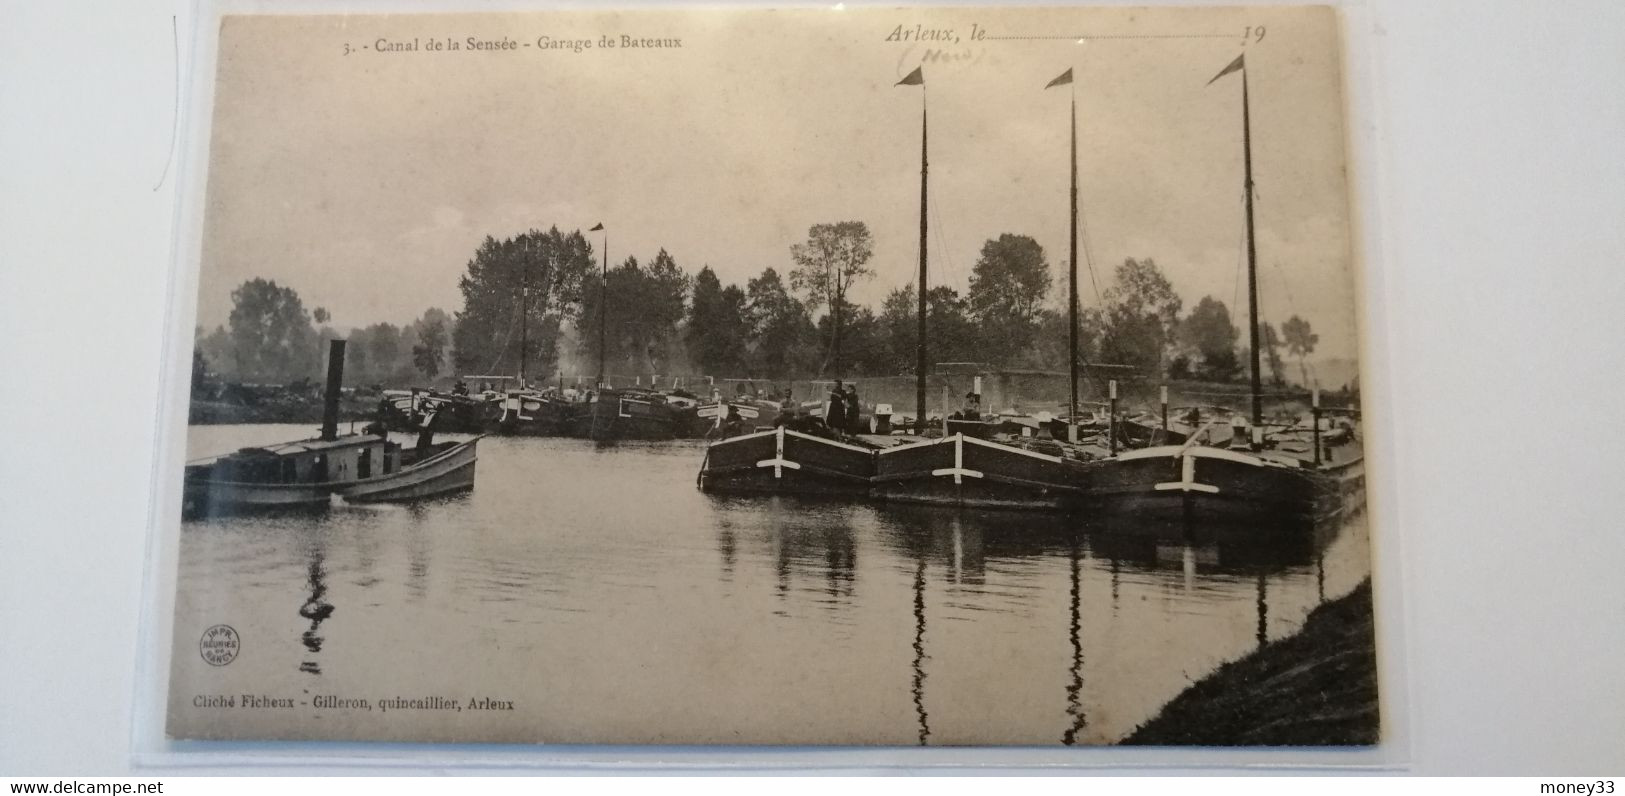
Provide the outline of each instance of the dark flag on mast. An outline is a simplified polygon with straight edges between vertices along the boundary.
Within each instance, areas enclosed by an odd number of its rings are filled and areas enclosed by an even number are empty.
[[[604,229],[602,223],[598,223],[587,231],[601,231]]]
[[[907,85],[923,85],[923,67],[918,67],[896,84],[898,86]]]
[[[1046,89],[1058,86],[1071,84],[1073,81],[1073,69],[1070,68],[1048,83],[1045,87]]]
[[[1244,70],[1244,54],[1238,57],[1209,81],[1208,85],[1233,72]]]

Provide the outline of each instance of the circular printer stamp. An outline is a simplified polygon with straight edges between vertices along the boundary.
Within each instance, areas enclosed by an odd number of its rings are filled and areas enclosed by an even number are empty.
[[[231,663],[237,656],[241,646],[239,634],[230,625],[218,624],[205,630],[200,640],[200,653],[204,661],[213,666],[224,666]]]

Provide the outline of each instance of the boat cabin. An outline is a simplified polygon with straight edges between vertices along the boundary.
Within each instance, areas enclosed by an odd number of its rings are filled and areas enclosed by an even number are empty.
[[[352,435],[333,440],[312,439],[244,449],[216,461],[212,475],[213,480],[248,483],[281,484],[345,483],[392,473],[400,468],[400,446],[389,442],[382,437],[369,435]]]

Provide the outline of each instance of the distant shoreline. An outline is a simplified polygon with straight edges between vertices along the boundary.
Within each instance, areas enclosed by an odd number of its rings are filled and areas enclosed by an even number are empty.
[[[1269,644],[1247,656],[1224,665],[1177,696],[1160,713],[1122,741],[1123,745],[1182,746],[1365,746],[1379,743],[1380,733],[1371,583],[1369,577],[1348,595],[1315,608],[1298,634]]]
[[[302,389],[215,384],[213,388],[190,399],[188,424],[209,425],[271,423],[319,423],[322,419],[322,398],[315,388]],[[980,373],[937,373],[930,376],[928,412],[947,413],[958,407],[951,398],[975,387],[974,378],[985,377],[985,401],[999,409],[1064,411],[1066,400],[1065,374],[1040,371],[997,370]],[[1157,387],[1166,385],[1171,407],[1229,404],[1240,409],[1248,398],[1248,384],[1175,379],[1156,384],[1138,380],[1125,380],[1123,411],[1154,408]],[[857,376],[846,379],[861,389],[865,406],[885,403],[905,410],[914,406],[916,385],[914,376]],[[732,382],[746,382],[754,388],[771,389],[776,396],[781,387],[790,387],[796,395],[820,400],[831,379],[799,379],[723,380],[710,384],[696,376],[692,390],[702,395],[714,388],[730,392]],[[341,420],[372,421],[377,411],[378,388],[373,387],[363,397],[348,391],[340,406]],[[1274,405],[1307,410],[1311,392],[1296,385],[1270,385],[1268,397]],[[1358,395],[1326,395],[1328,407],[1358,403]],[[1099,383],[1086,392],[1081,403],[1099,405]]]
[[[219,401],[191,400],[189,407],[188,425],[210,425],[296,423],[321,424],[323,417],[323,404],[321,400],[285,400],[257,405],[249,405]],[[376,412],[376,401],[347,399],[340,404],[339,419],[341,423],[371,421]]]

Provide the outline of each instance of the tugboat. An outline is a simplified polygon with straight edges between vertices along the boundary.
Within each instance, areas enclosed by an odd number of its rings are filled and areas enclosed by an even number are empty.
[[[382,422],[374,427],[378,433],[338,435],[338,413],[345,341],[331,340],[322,427],[317,438],[242,449],[226,456],[187,464],[183,484],[183,519],[196,519],[262,512],[326,509],[335,495],[349,502],[407,502],[465,491],[473,487],[478,439],[435,444],[432,440],[436,420],[430,412],[413,448],[390,442]]]

